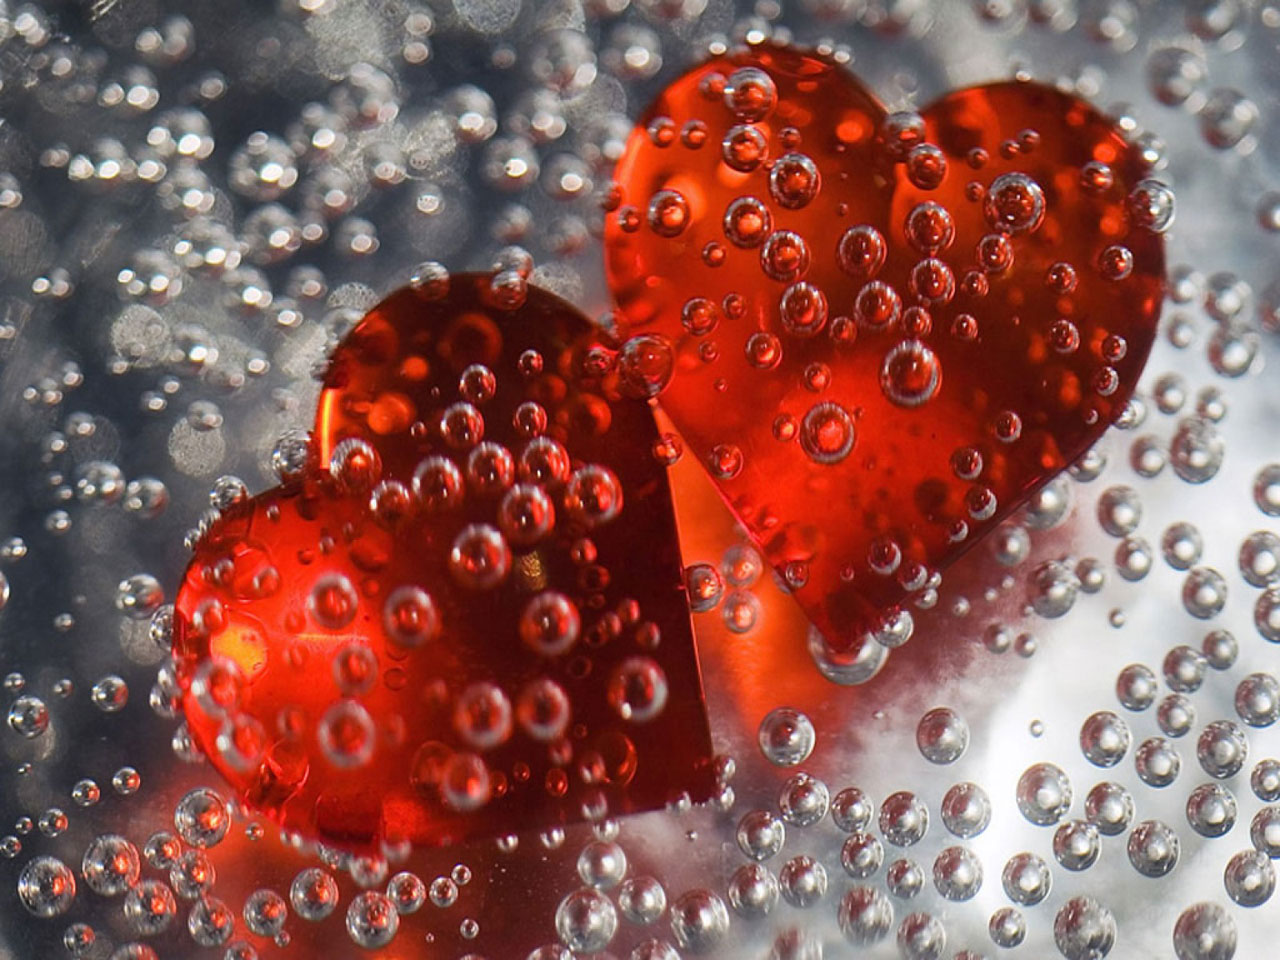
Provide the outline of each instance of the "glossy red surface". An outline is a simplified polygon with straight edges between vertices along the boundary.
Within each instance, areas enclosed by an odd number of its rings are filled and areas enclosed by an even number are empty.
[[[1130,193],[1148,172],[1137,150],[1087,102],[1039,84],[1004,82],[951,93],[916,115],[890,114],[850,73],[822,56],[766,45],[710,60],[671,83],[640,121],[617,168],[605,233],[608,278],[628,334],[664,336],[674,350],[674,374],[659,401],[771,563],[786,578],[809,618],[836,647],[852,643],[891,610],[931,587],[933,576],[1091,445],[1123,409],[1149,352],[1162,302],[1163,238],[1131,215]]]
[[[648,406],[619,396],[599,331],[567,303],[530,286],[523,300],[494,292],[489,275],[458,275],[447,288],[402,289],[374,308],[337,349],[325,379],[314,442],[318,462],[288,484],[226,509],[200,541],[176,602],[175,651],[190,732],[242,801],[302,836],[351,850],[388,843],[446,844],[659,807],[682,794],[704,801],[713,789],[710,741],[666,471],[650,453],[658,435]]]

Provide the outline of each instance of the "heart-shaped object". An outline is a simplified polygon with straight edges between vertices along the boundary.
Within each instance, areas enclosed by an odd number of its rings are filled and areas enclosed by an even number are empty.
[[[714,787],[710,741],[666,473],[650,452],[659,437],[647,405],[618,395],[609,346],[577,310],[510,273],[443,276],[400,291],[376,306],[337,348],[325,377],[314,441],[316,460],[281,487],[228,506],[200,539],[176,601],[174,647],[186,719],[197,742],[247,805],[304,836],[348,849],[373,849],[388,843],[441,844],[660,807],[684,793],[703,801]]]
[[[847,649],[909,599],[930,603],[940,571],[1091,445],[1119,415],[1134,387],[1156,332],[1163,288],[1163,231],[1172,217],[1172,194],[1147,176],[1142,156],[1107,119],[1077,97],[1034,83],[1004,82],[951,93],[919,113],[889,113],[854,77],[824,56],[766,44],[712,59],[672,82],[638,124],[616,169],[605,233],[607,273],[627,334],[623,358],[675,370],[659,402],[831,647]]]

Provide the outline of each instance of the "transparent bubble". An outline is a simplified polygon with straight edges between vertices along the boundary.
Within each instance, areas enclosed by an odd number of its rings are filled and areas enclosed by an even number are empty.
[[[51,856],[40,856],[29,861],[18,876],[17,889],[19,899],[27,910],[36,917],[47,918],[63,915],[72,905],[75,899],[76,885],[74,873],[63,862]]]
[[[773,280],[790,283],[803,277],[808,270],[810,263],[810,253],[807,243],[801,235],[792,231],[776,230],[765,240],[760,252],[760,265],[766,276]]]
[[[807,759],[814,747],[817,735],[812,723],[806,715],[792,708],[778,707],[769,712],[761,721],[757,738],[761,749],[766,759],[778,766],[795,766]]]
[[[1180,851],[1180,842],[1178,836],[1169,826],[1158,820],[1146,820],[1132,829],[1127,842],[1127,852],[1131,865],[1142,875],[1148,877],[1161,877],[1172,871],[1178,862]]]
[[[1166,655],[1162,664],[1162,671],[1166,682],[1172,690],[1181,693],[1191,693],[1200,688],[1208,662],[1202,653],[1187,645],[1181,645],[1171,649]]]
[[[151,946],[140,943],[126,943],[116,948],[111,954],[109,960],[158,960],[158,956]]]
[[[597,841],[587,845],[580,853],[577,862],[578,875],[586,885],[599,890],[613,889],[621,881],[627,870],[627,857],[621,846],[611,841]]]
[[[1248,136],[1259,119],[1259,111],[1256,104],[1239,91],[1228,88],[1218,88],[1211,92],[1199,115],[1202,136],[1210,146],[1220,149],[1228,149],[1236,146]]]
[[[1199,619],[1209,619],[1221,612],[1226,603],[1227,595],[1226,582],[1216,570],[1206,567],[1197,567],[1188,573],[1182,589],[1182,598],[1184,609],[1193,616]]]
[[[893,404],[906,408],[912,408],[924,404],[935,396],[941,384],[942,374],[941,364],[932,350],[918,340],[904,340],[889,350],[882,363],[879,380],[882,392]],[[849,429],[852,436],[852,422]]]
[[[432,597],[418,586],[402,586],[388,593],[383,610],[383,627],[389,639],[397,645],[408,648],[416,648],[436,638],[440,629],[439,615]]]
[[[555,914],[556,931],[568,949],[579,952],[594,953],[603,950],[613,938],[617,928],[617,917],[613,904],[603,895],[593,889],[585,888],[569,894],[560,902]]]
[[[1127,486],[1117,486],[1106,489],[1099,498],[1097,509],[1098,520],[1105,532],[1115,537],[1124,537],[1137,529],[1142,516],[1142,503],[1136,490]]]
[[[680,960],[680,955],[676,949],[667,942],[654,938],[642,942],[634,948],[628,956],[628,960]]]
[[[723,595],[724,583],[719,571],[714,565],[707,563],[695,563],[685,567],[685,581],[691,608],[694,612],[706,612],[715,608]]]
[[[848,787],[839,791],[831,801],[831,816],[838,829],[847,833],[865,830],[871,822],[874,812],[873,805],[869,797],[859,787]]]
[[[1139,536],[1131,535],[1123,539],[1115,551],[1115,568],[1122,578],[1131,582],[1136,582],[1145,578],[1150,571],[1154,558],[1153,550],[1146,540]]]
[[[63,934],[63,945],[72,956],[77,958],[86,956],[95,946],[97,938],[96,933],[92,927],[83,923],[76,923],[69,926]]]
[[[822,820],[826,815],[830,805],[830,795],[826,783],[806,773],[797,773],[784,782],[779,794],[778,805],[784,819],[787,823],[801,828],[811,826]]]
[[[1073,606],[1078,594],[1079,582],[1074,571],[1068,564],[1050,560],[1038,565],[1031,573],[1029,580],[1029,598],[1033,609],[1041,616],[1052,619],[1064,616]]]
[[[970,782],[961,782],[950,787],[944,796],[941,805],[941,818],[946,829],[954,835],[963,838],[971,838],[982,833],[990,823],[992,812],[990,800],[985,791],[978,784]]]
[[[1251,586],[1265,588],[1275,584],[1280,578],[1280,537],[1269,531],[1256,531],[1248,536],[1241,545],[1238,556],[1238,565],[1242,576]]]
[[[750,632],[757,624],[762,614],[761,600],[753,593],[745,590],[734,590],[727,595],[722,610],[723,620],[727,628],[733,633],[742,634]]]
[[[1198,418],[1189,418],[1180,423],[1171,443],[1170,460],[1179,477],[1189,483],[1197,484],[1206,482],[1216,475],[1221,465],[1225,452],[1225,445],[1212,422]]]
[[[884,263],[887,255],[887,245],[882,235],[871,225],[858,225],[847,229],[842,235],[837,245],[837,263],[843,271],[856,279],[865,280],[873,279]]]
[[[738,845],[743,854],[756,861],[762,861],[771,858],[781,851],[785,841],[785,827],[783,822],[768,811],[757,810],[748,813],[739,820],[736,835]]]
[[[269,889],[260,889],[255,891],[246,898],[242,913],[246,926],[252,933],[266,937],[273,937],[280,933],[287,919],[287,904],[280,895]]]
[[[1096,825],[1084,820],[1074,820],[1063,823],[1054,833],[1053,848],[1055,858],[1066,870],[1081,871],[1087,869],[1095,863],[1100,853],[1100,831]]]
[[[131,576],[121,581],[117,586],[115,601],[116,608],[132,619],[143,620],[151,618],[164,602],[164,592],[158,580],[152,575],[143,573]]]
[[[647,925],[655,923],[666,910],[667,902],[666,894],[662,884],[656,879],[648,875],[631,878],[625,881],[619,889],[617,895],[618,907],[624,918],[634,924]],[[733,904],[733,889],[731,883],[729,893]]]
[[[1155,233],[1164,233],[1172,226],[1175,216],[1175,198],[1173,192],[1166,184],[1154,179],[1144,179],[1137,184],[1130,193],[1128,199],[1129,212],[1132,222],[1139,227]]]
[[[943,850],[936,858],[933,867],[933,879],[935,887],[946,900],[959,902],[972,899],[980,891],[983,880],[983,871],[981,863],[977,856],[966,847],[953,846]]]
[[[140,936],[151,936],[159,934],[168,928],[177,913],[177,902],[171,889],[162,882],[148,879],[142,881],[128,891],[124,902],[123,913],[133,931]]]
[[[465,526],[455,538],[449,553],[449,570],[455,581],[465,588],[473,590],[488,590],[494,588],[504,580],[509,572],[512,560],[511,551],[505,539],[497,529],[487,524],[478,523]]]
[[[792,152],[784,155],[774,162],[769,172],[769,187],[772,198],[784,209],[798,209],[808,205],[818,194],[821,187],[821,178],[816,163],[805,154]]]
[[[394,939],[399,927],[399,914],[393,902],[386,895],[373,891],[366,891],[357,895],[349,905],[346,914],[346,929],[352,941],[363,948],[372,949],[386,945]]]
[[[1269,901],[1276,888],[1276,873],[1270,857],[1258,850],[1246,850],[1235,854],[1228,862],[1224,872],[1224,886],[1231,899],[1240,906],[1249,907],[1259,906]]]
[[[1140,711],[1148,709],[1154,702],[1158,689],[1156,677],[1153,671],[1141,664],[1130,664],[1123,669],[1117,677],[1115,689],[1118,700],[1127,710]]]
[[[1065,772],[1052,763],[1039,763],[1027,768],[1019,779],[1016,792],[1017,804],[1024,817],[1034,825],[1050,825],[1059,821],[1069,809],[1072,799],[1072,788]]]
[[[116,835],[102,835],[95,838],[86,849],[82,862],[81,872],[88,887],[97,894],[110,897],[124,893],[138,881],[141,862],[137,849],[124,837]]]
[[[924,870],[913,859],[901,858],[891,863],[885,873],[885,887],[891,895],[900,900],[910,900],[917,896],[924,887],[926,880]]]
[[[634,656],[626,659],[611,673],[606,692],[606,696],[611,706],[623,719],[636,723],[646,723],[661,714],[667,702],[669,691],[667,679],[659,664],[650,658],[642,656]]]
[[[464,495],[464,483],[461,472],[451,460],[440,456],[430,456],[420,462],[416,468],[412,480],[412,491],[427,514],[440,513],[458,506]]]
[[[1266,673],[1255,673],[1246,677],[1238,684],[1235,694],[1235,707],[1238,715],[1249,726],[1258,728],[1267,727],[1280,720],[1280,681],[1274,675]]]
[[[767,207],[755,197],[745,196],[736,199],[729,204],[724,215],[722,224],[726,238],[737,247],[747,249],[761,246],[772,233],[772,217]]]
[[[458,696],[453,715],[453,726],[464,742],[474,749],[487,750],[498,746],[509,738],[512,728],[512,706],[502,689],[493,683],[482,681],[469,686]]]
[[[903,919],[899,926],[897,940],[900,955],[907,960],[932,960],[941,956],[946,944],[946,933],[943,924],[936,918],[926,913],[917,912],[909,915]]]
[[[804,908],[811,907],[822,899],[826,894],[828,883],[827,873],[822,864],[809,855],[799,855],[787,861],[779,871],[778,878],[779,889],[783,898],[793,907]]]
[[[624,343],[618,357],[618,367],[622,384],[631,396],[641,398],[650,398],[660,395],[670,383],[675,367],[674,356],[670,342],[663,336],[656,334],[642,334],[628,339]]]
[[[554,591],[545,591],[537,595],[526,604],[519,622],[519,631],[522,641],[532,650],[542,656],[559,656],[571,649],[578,640],[581,630],[581,619],[577,607],[564,595]]]
[[[1011,907],[1003,907],[993,913],[988,923],[988,932],[993,942],[999,947],[1009,949],[1020,945],[1026,937],[1026,922],[1021,912]]]
[[[888,842],[901,847],[911,846],[923,838],[929,827],[929,813],[926,803],[911,791],[899,791],[889,796],[881,805],[878,822],[881,833]]]
[[[728,886],[729,901],[735,912],[744,917],[749,918],[761,917],[769,913],[778,900],[780,893],[778,882],[774,874],[761,864],[751,863],[738,868],[731,877]]]
[[[846,838],[841,848],[840,861],[844,870],[848,875],[857,879],[864,879],[874,875],[880,868],[883,862],[884,854],[883,846],[874,835],[859,831],[851,834]]]
[[[1158,476],[1163,470],[1168,461],[1160,441],[1156,436],[1148,435],[1135,439],[1130,449],[1130,463],[1135,472],[1141,476],[1148,479]]]
[[[564,501],[567,514],[571,520],[590,528],[605,524],[617,517],[623,507],[623,491],[618,478],[606,467],[594,464],[588,464],[573,471],[566,486]]]
[[[1254,625],[1263,638],[1273,643],[1280,643],[1280,588],[1271,587],[1259,596],[1254,608]]]
[[[713,892],[703,889],[694,889],[683,894],[671,905],[671,930],[680,948],[694,952],[706,952],[715,948],[728,934],[730,925],[729,913],[722,899]]]
[[[107,713],[114,713],[123,709],[128,701],[128,688],[126,682],[118,676],[110,675],[101,679],[95,683],[91,691],[91,700],[97,708]]]
[[[1185,695],[1175,693],[1163,698],[1157,710],[1157,723],[1164,735],[1175,738],[1185,736],[1195,723],[1196,712],[1193,704]]]
[[[1188,823],[1199,835],[1211,838],[1221,836],[1230,831],[1236,822],[1237,806],[1235,798],[1229,790],[1217,782],[1199,785],[1189,796],[1186,805],[1186,815]]]
[[[899,294],[889,285],[879,280],[875,280],[865,284],[855,298],[854,307],[854,316],[864,326],[873,329],[882,329],[891,326],[902,314],[902,303]]]
[[[1096,766],[1104,768],[1114,766],[1122,760],[1132,742],[1128,726],[1122,718],[1110,711],[1100,711],[1090,716],[1082,726],[1079,739],[1082,752],[1088,760]]]
[[[1216,721],[1207,725],[1197,741],[1197,757],[1203,770],[1209,775],[1217,779],[1225,779],[1236,775],[1243,768],[1248,756],[1248,741],[1243,730],[1232,721]]]
[[[331,914],[338,904],[339,894],[337,883],[330,874],[317,866],[300,871],[291,883],[289,899],[295,913],[305,920],[312,922],[319,922]]]
[[[1272,758],[1266,758],[1259,761],[1255,766],[1250,778],[1251,789],[1260,800],[1270,803],[1280,800],[1280,760]]]
[[[95,805],[101,799],[101,791],[96,782],[90,779],[84,779],[77,782],[73,787],[71,793],[72,799],[78,806],[87,807]]]
[[[198,849],[182,852],[176,856],[169,873],[170,884],[177,896],[187,900],[195,900],[212,888],[216,878],[216,871],[207,854]],[[175,851],[179,849],[175,843]]]
[[[1149,786],[1158,787],[1168,786],[1175,781],[1181,770],[1181,758],[1171,742],[1159,737],[1152,737],[1143,741],[1136,750],[1134,756],[1134,765],[1140,779]]]
[[[943,765],[953,763],[963,755],[969,743],[969,730],[964,720],[952,708],[938,707],[929,711],[922,716],[917,726],[916,735],[917,746],[923,756],[932,763]]]
[[[188,916],[188,930],[195,942],[200,946],[209,947],[225,944],[234,931],[234,916],[226,904],[216,898],[207,896],[199,899],[193,906]]]
[[[1030,177],[1022,173],[1014,172],[1000,175],[992,182],[983,199],[983,212],[989,226],[993,229],[1009,233],[1019,233],[1035,230],[1043,221],[1045,210],[1045,198],[1040,186]]]
[[[832,400],[816,404],[807,411],[802,421],[799,435],[802,448],[811,459],[820,464],[834,464],[843,461],[852,450],[856,440],[856,432],[852,416],[840,405]]]
[[[1084,896],[1071,899],[1058,910],[1054,922],[1054,939],[1059,951],[1066,960],[1100,960],[1109,953],[1116,941],[1116,924],[1112,912],[1091,897]]]
[[[1215,630],[1206,635],[1202,642],[1201,648],[1210,666],[1217,670],[1225,670],[1230,668],[1235,662],[1238,652],[1238,645],[1234,637],[1230,632],[1222,630]]]
[[[867,946],[883,940],[895,924],[893,906],[882,891],[868,886],[855,886],[846,892],[841,899],[837,914],[838,924],[846,940],[856,946]]]
[[[559,684],[547,677],[541,677],[531,681],[523,687],[516,700],[515,711],[516,719],[525,733],[537,741],[550,742],[563,734],[571,719],[571,706],[568,696]]]
[[[1173,938],[1174,950],[1179,960],[1231,960],[1235,953],[1237,941],[1237,932],[1235,922],[1224,908],[1214,903],[1199,903],[1186,908],[1180,915],[1174,926]]]
[[[1052,876],[1048,864],[1038,856],[1029,852],[1023,852],[1015,855],[1008,860],[1002,872],[1002,884],[1006,894],[1012,901],[1024,906],[1032,906],[1041,902],[1048,896],[1052,883]]]
[[[1280,859],[1280,805],[1261,808],[1253,817],[1250,826],[1250,838],[1255,848],[1272,859]]]
[[[44,733],[49,727],[49,714],[47,706],[41,698],[31,695],[18,696],[10,706],[7,717],[10,728],[16,733],[25,738],[35,738]]]
[[[777,91],[773,80],[765,71],[754,67],[743,67],[730,74],[723,89],[724,103],[736,119],[743,122],[754,122],[764,119],[774,108],[777,102]]]
[[[230,826],[230,814],[226,803],[220,795],[211,789],[202,787],[188,792],[175,806],[173,819],[176,831],[183,841],[194,847],[207,848],[215,846],[223,840]]]
[[[456,901],[459,894],[458,885],[451,877],[439,876],[433,880],[429,887],[429,896],[434,906],[443,909],[452,906]]]

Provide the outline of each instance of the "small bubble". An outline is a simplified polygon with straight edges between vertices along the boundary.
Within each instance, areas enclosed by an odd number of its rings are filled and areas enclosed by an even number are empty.
[[[758,742],[766,759],[778,766],[795,766],[804,761],[811,754],[816,742],[816,732],[812,723],[806,715],[792,708],[778,707],[768,713],[761,721],[758,732]]]
[[[856,440],[856,433],[852,417],[841,405],[833,401],[827,401],[815,405],[807,411],[801,423],[799,434],[801,447],[810,458],[821,464],[834,464],[843,461],[852,450]]]
[[[968,746],[969,732],[967,724],[954,710],[946,707],[939,707],[926,712],[919,721],[916,732],[917,746],[924,758],[935,764],[951,764],[961,757]]]
[[[1177,864],[1180,854],[1180,842],[1178,836],[1169,826],[1158,820],[1147,820],[1136,826],[1130,833],[1126,847],[1131,866],[1144,876],[1153,878],[1163,876],[1172,871]]]
[[[983,200],[983,212],[988,224],[995,230],[1010,233],[1019,233],[1036,230],[1044,219],[1045,199],[1039,184],[1025,174],[1016,172],[999,175],[992,183]]]
[[[1052,763],[1039,763],[1027,768],[1019,779],[1016,792],[1017,804],[1024,817],[1034,825],[1050,825],[1059,821],[1069,809],[1072,799],[1072,788],[1065,772]]]

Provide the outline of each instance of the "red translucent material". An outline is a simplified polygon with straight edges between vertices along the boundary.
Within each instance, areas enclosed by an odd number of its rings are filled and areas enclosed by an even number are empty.
[[[658,437],[648,406],[619,396],[600,332],[567,303],[536,289],[495,294],[488,275],[459,275],[444,289],[401,290],[374,308],[337,349],[326,375],[314,442],[318,462],[286,485],[224,510],[197,546],[176,603],[175,652],[190,732],[247,805],[308,838],[353,850],[400,842],[436,845],[515,833],[588,818],[657,808],[683,794],[704,801],[714,786],[708,725],[691,631],[667,475],[650,452]]]
[[[839,647],[936,583],[932,578],[1089,447],[1121,412],[1138,379],[1156,330],[1162,296],[1163,238],[1131,212],[1130,192],[1148,173],[1138,151],[1088,103],[1039,84],[1005,82],[954,92],[917,114],[889,114],[853,76],[821,56],[764,44],[708,61],[670,84],[638,124],[617,167],[605,233],[608,278],[628,334],[662,335],[673,345],[675,373],[659,402],[815,625]],[[697,129],[702,138],[665,134]]]

